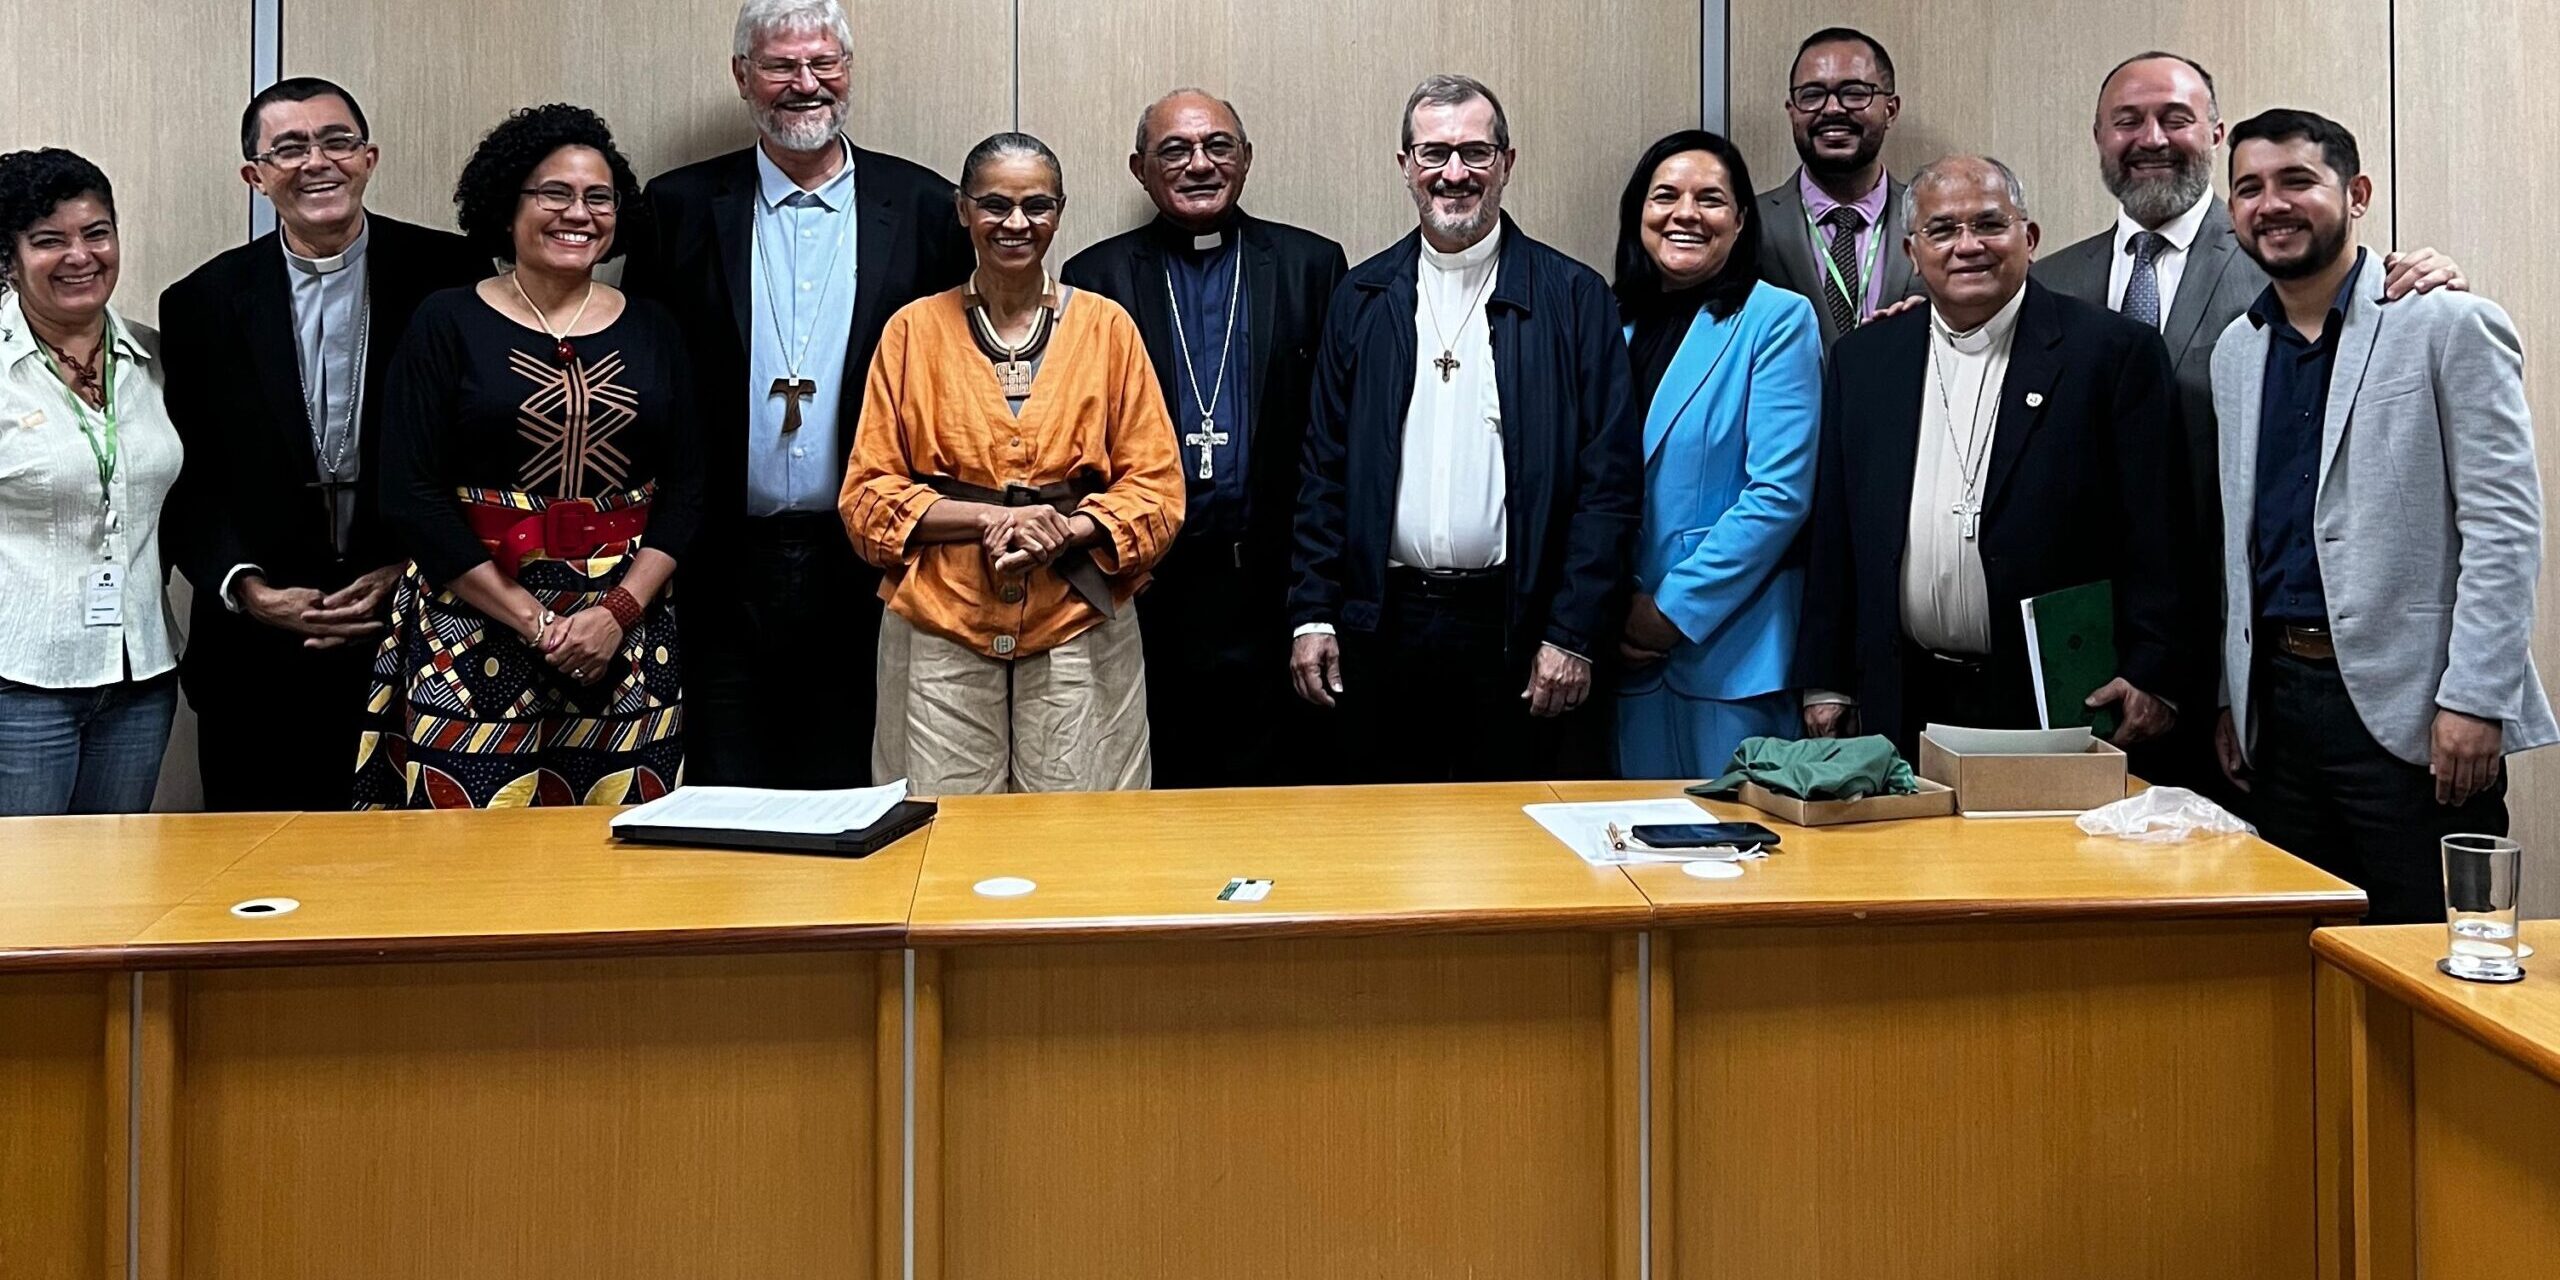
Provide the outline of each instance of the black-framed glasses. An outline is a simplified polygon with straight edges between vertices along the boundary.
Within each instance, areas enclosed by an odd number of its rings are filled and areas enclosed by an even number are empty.
[[[328,134],[313,142],[297,141],[282,142],[252,157],[253,161],[280,168],[293,168],[303,166],[316,154],[332,161],[343,161],[353,157],[369,145],[369,140],[357,133]]]
[[[750,59],[749,65],[762,80],[780,85],[796,80],[800,71],[805,68],[814,78],[823,81],[833,79],[845,73],[850,62],[845,56],[838,54],[801,59],[781,58]]]
[[[1063,198],[1044,195],[1034,195],[1017,202],[1002,196],[990,194],[968,198],[981,216],[997,222],[1008,221],[1017,210],[1030,222],[1044,222],[1057,217],[1065,202]]]
[[[609,215],[618,210],[622,195],[614,188],[606,186],[591,186],[580,192],[563,183],[549,183],[541,186],[521,189],[520,194],[531,197],[539,208],[552,212],[564,212],[576,203],[583,203],[591,214]]]
[[[1997,214],[1984,214],[1968,221],[1949,218],[1934,219],[1920,228],[1918,234],[1933,246],[1945,248],[1955,245],[1967,230],[1978,240],[1989,241],[2001,238],[2018,226],[2023,220]]]
[[[1242,152],[1242,142],[1228,133],[1213,134],[1196,145],[1186,139],[1168,139],[1151,153],[1156,163],[1167,171],[1186,168],[1197,154],[1204,154],[1213,164],[1224,165],[1236,159]]]
[[[1880,96],[1889,96],[1890,90],[1871,82],[1850,81],[1835,85],[1809,83],[1796,86],[1789,93],[1789,103],[1798,112],[1809,115],[1820,113],[1827,101],[1836,99],[1843,110],[1853,112],[1864,110]]]
[[[1463,144],[1423,143],[1411,147],[1407,153],[1421,169],[1443,169],[1453,155],[1469,170],[1481,171],[1490,169],[1500,157],[1501,149],[1491,142],[1471,142]]]

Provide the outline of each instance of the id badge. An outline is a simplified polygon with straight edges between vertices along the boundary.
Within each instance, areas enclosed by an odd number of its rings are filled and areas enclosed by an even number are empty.
[[[84,626],[115,626],[121,624],[121,589],[123,569],[115,565],[103,565],[90,570],[84,577]]]

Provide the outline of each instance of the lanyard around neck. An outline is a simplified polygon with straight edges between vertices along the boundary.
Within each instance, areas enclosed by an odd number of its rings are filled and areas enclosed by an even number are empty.
[[[1837,286],[1854,311],[1862,315],[1866,306],[1866,297],[1880,260],[1885,237],[1881,227],[1873,221],[1868,222],[1862,231],[1872,233],[1871,240],[1859,272],[1856,291],[1852,292],[1829,253],[1821,230],[1809,207],[1804,210],[1807,227],[1817,250],[1814,256],[1820,262],[1827,277]]]
[[[73,391],[63,369],[50,350],[40,340],[38,345],[49,368],[53,371],[95,460],[103,507],[112,507],[112,483],[117,467],[119,439],[114,396],[116,364],[113,352],[113,335],[111,331],[101,345],[101,407],[94,410]],[[103,423],[103,431],[93,421],[93,417]]]

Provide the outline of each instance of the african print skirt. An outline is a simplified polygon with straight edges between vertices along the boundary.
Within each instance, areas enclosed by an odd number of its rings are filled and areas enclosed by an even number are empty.
[[[682,758],[680,672],[676,619],[664,591],[629,632],[606,675],[585,685],[556,670],[509,627],[495,623],[452,591],[429,584],[412,561],[394,593],[389,632],[377,651],[357,756],[356,808],[468,808],[637,803],[656,798],[680,783]],[[561,618],[594,607],[621,581],[642,539],[574,559],[532,558],[521,564],[516,581]],[[467,497],[540,511],[545,499],[519,493],[473,489]],[[637,493],[597,501],[606,511],[646,499]]]

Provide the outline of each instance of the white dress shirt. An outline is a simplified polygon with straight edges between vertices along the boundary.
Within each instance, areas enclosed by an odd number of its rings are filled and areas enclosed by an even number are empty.
[[[84,414],[103,442],[102,416],[77,400],[50,367],[13,291],[0,297],[0,602],[0,679],[47,689],[89,688],[160,675],[175,667],[174,625],[167,606],[158,534],[163,505],[180,468],[183,445],[165,410],[155,333],[108,311],[108,344],[114,354],[112,400],[119,442],[110,490],[117,519],[103,531],[97,459],[81,426]],[[119,571],[119,622],[86,626],[89,581],[102,566]]]
[[[1498,264],[1502,229],[1498,223],[1480,242],[1452,255],[1421,243],[1417,282],[1415,379],[1406,417],[1390,550],[1391,564],[1438,570],[1477,570],[1504,564],[1507,554],[1507,489],[1500,402],[1485,305]],[[1458,363],[1444,377],[1439,362],[1445,352]]]
[[[2213,193],[2209,190],[2187,210],[2156,229],[2168,242],[2153,261],[2158,284],[2160,325],[2164,333],[2190,253]],[[2120,313],[2134,264],[2133,239],[2147,229],[2121,209],[2113,237],[2108,292],[2108,307]]]
[[[1974,507],[1977,534],[2004,384],[2024,289],[1983,325],[1966,333],[1952,332],[1933,309],[1929,331],[1930,358],[1920,398],[1921,416],[1900,593],[1903,627],[1911,641],[1938,652],[1978,655],[1990,650],[1991,614],[1978,538],[1963,537],[1966,518],[1959,508]]]

